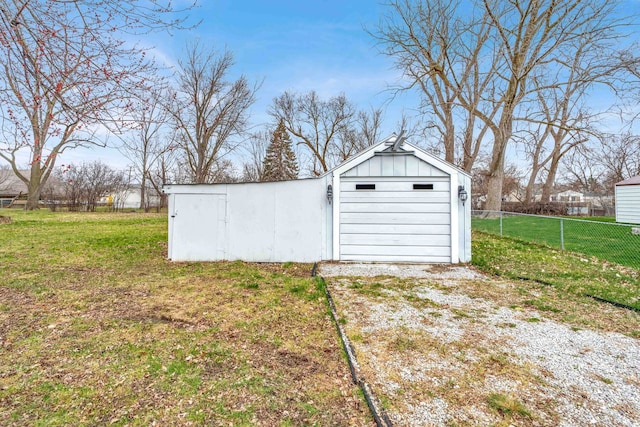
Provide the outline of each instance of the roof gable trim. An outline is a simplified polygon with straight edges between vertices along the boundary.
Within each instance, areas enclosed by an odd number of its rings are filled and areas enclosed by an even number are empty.
[[[335,176],[340,175],[362,163],[374,156],[379,155],[413,155],[450,175],[461,173],[467,176],[471,176],[468,173],[458,168],[454,165],[439,158],[419,148],[402,140],[402,147],[396,147],[394,143],[398,137],[394,134],[392,135],[369,147],[326,173],[325,175],[332,174]],[[379,148],[384,145],[390,145],[385,150],[379,150]],[[412,151],[406,150],[409,147]]]

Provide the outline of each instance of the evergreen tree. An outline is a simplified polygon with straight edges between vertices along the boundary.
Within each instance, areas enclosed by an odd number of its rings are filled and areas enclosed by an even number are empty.
[[[292,148],[292,142],[282,119],[273,133],[263,161],[263,173],[260,181],[280,181],[297,179],[298,175],[298,169],[297,160]]]

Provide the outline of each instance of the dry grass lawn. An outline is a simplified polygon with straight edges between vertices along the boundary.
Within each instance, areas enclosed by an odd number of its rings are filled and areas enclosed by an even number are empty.
[[[262,265],[237,262],[215,263],[171,263],[166,260],[166,214],[82,214],[2,211],[13,219],[0,227],[0,425],[268,425],[372,425],[368,410],[356,387],[351,382],[348,368],[327,308],[321,282],[309,277],[311,265]]]

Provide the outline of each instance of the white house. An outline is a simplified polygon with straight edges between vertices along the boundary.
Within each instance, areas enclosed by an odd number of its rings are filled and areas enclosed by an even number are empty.
[[[640,224],[640,175],[639,175],[617,183],[615,185],[615,203],[616,221],[619,222]]]
[[[240,260],[262,262],[312,262],[324,260],[448,263],[468,262],[471,258],[470,203],[466,201],[470,191],[471,180],[469,174],[393,135],[372,146],[320,177],[292,181],[231,184],[166,185],[163,191],[169,195],[169,238],[168,257],[175,261]]]
[[[572,190],[567,190],[551,195],[551,201],[560,202],[584,202],[584,194],[580,192]]]

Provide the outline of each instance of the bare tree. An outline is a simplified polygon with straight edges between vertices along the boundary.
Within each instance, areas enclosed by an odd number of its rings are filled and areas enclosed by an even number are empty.
[[[84,145],[97,144],[95,129],[100,124],[113,123],[121,112],[127,109],[129,94],[144,86],[144,76],[153,67],[145,58],[143,50],[126,42],[125,36],[163,29],[181,27],[184,21],[176,15],[177,9],[159,0],[151,0],[145,5],[133,0],[117,2],[102,0],[69,1],[63,0],[1,0],[0,5],[0,69],[0,110],[3,121],[3,140],[0,144],[0,157],[10,163],[13,171],[28,187],[27,209],[36,209],[42,188],[54,169],[57,157],[67,150]],[[23,174],[19,169],[19,163],[28,156],[29,173]]]
[[[381,139],[381,130],[383,119],[383,113],[381,109],[370,108],[372,109],[357,111],[349,127],[341,127],[339,131],[338,140],[341,142],[335,146],[335,152],[337,153],[336,162],[341,162],[347,159],[354,154],[377,142]]]
[[[253,133],[249,136],[248,143],[243,145],[243,146],[247,159],[242,166],[242,175],[241,180],[244,182],[259,182],[263,173],[264,159],[272,134],[268,127],[265,128]]]
[[[11,175],[10,177],[11,172],[8,164],[0,164],[0,191],[6,190],[7,184],[10,180]]]
[[[379,134],[382,118],[381,110],[374,109],[370,111],[358,111],[352,103],[342,94],[325,100],[321,99],[314,90],[302,95],[286,92],[274,99],[269,111],[276,121],[283,120],[286,128],[299,146],[303,147],[305,151],[299,151],[301,162],[306,163],[312,175],[317,176],[329,170],[335,165],[345,160],[365,147],[374,143]]]
[[[556,61],[560,66],[548,69],[542,74],[531,78],[537,100],[533,107],[536,112],[522,119],[539,125],[533,134],[525,143],[526,150],[532,162],[531,172],[527,187],[527,199],[531,200],[533,186],[539,173],[544,170],[546,174],[542,188],[541,201],[548,202],[556,179],[562,157],[593,136],[597,138],[600,132],[594,127],[598,119],[612,105],[605,105],[600,110],[587,106],[587,97],[597,87],[604,94],[607,89],[613,92],[611,98],[620,100],[634,94],[640,83],[627,69],[634,63],[638,63],[638,57],[623,55],[611,57],[607,44],[601,45],[607,39],[595,32],[577,41],[575,49],[558,52]]]
[[[224,156],[238,147],[239,139],[247,130],[248,110],[255,100],[255,94],[258,88],[257,84],[251,85],[243,75],[233,82],[226,79],[234,63],[232,53],[225,51],[218,55],[214,50],[206,50],[200,45],[194,44],[187,47],[186,59],[180,62],[178,73],[178,86],[173,98],[175,102],[168,107],[177,131],[177,144],[184,156],[185,164],[191,174],[191,182],[198,183],[212,182],[216,173],[215,167],[219,165]]]
[[[481,13],[480,18],[469,23],[456,15],[459,3],[435,0],[427,2],[394,1],[389,4],[391,11],[383,20],[376,33],[371,33],[382,45],[386,54],[393,57],[398,67],[405,73],[410,83],[396,90],[409,90],[418,89],[422,97],[420,109],[424,116],[425,134],[435,134],[439,148],[429,147],[435,151],[441,153],[447,161],[461,165],[468,173],[472,170],[488,127],[477,130],[477,118],[472,109],[465,109],[460,106],[460,97],[479,111],[482,107],[482,99],[491,80],[491,72],[481,68],[481,56],[487,56],[485,46],[490,35],[489,18]],[[496,115],[494,111],[485,113],[489,117]],[[491,66],[495,61],[487,61]],[[440,77],[446,75],[446,80]]]
[[[77,209],[81,208],[87,211],[94,211],[100,199],[116,193],[120,190],[125,179],[123,172],[115,170],[100,161],[84,163],[77,166],[73,165],[69,165],[63,169],[58,171],[58,177],[63,188],[64,198],[69,205],[70,209]]]
[[[601,138],[601,142],[600,152],[598,156],[599,162],[605,171],[604,185],[611,188],[618,182],[640,174],[640,136],[629,133],[619,135],[609,135]]]
[[[598,156],[597,152],[588,144],[581,144],[563,158],[562,162],[566,171],[566,175],[569,181],[578,189],[584,192],[600,192],[604,189],[603,183],[605,171],[601,163],[597,160]]]
[[[164,154],[172,148],[172,141],[167,131],[167,123],[168,113],[160,102],[161,93],[152,89],[146,96],[136,99],[132,110],[127,119],[130,123],[126,132],[119,134],[122,143],[119,148],[120,152],[131,161],[133,166],[140,181],[140,204],[139,208],[148,211],[149,207],[147,191],[152,169],[154,169]]]
[[[466,1],[450,4],[442,0],[426,1],[397,0],[390,2],[391,13],[385,17],[378,29],[376,36],[383,45],[386,53],[394,57],[399,68],[405,71],[411,83],[428,89],[441,88],[429,101],[443,115],[437,119],[445,125],[441,132],[448,135],[447,145],[451,143],[451,105],[459,105],[469,114],[484,122],[480,129],[489,128],[493,137],[488,173],[487,209],[498,210],[501,204],[507,147],[516,130],[518,112],[522,105],[537,89],[531,85],[531,78],[553,67],[563,67],[559,54],[575,50],[579,40],[588,39],[614,50],[613,42],[623,37],[618,30],[628,22],[616,14],[616,2],[558,0],[516,0],[508,2],[497,0]],[[476,132],[475,127],[467,122],[466,129]],[[465,142],[473,134],[466,133]],[[564,85],[564,80],[555,83]]]
[[[472,185],[473,189],[472,200],[472,207],[475,209],[486,209],[486,198],[489,191],[489,173],[487,168],[488,160],[483,158],[478,163],[472,172]],[[515,198],[518,202],[522,202],[521,193],[522,185],[521,187],[522,175],[515,165],[511,164],[505,168],[505,181],[504,190],[505,198]]]
[[[612,197],[614,193],[614,186],[618,182],[633,176],[640,175],[640,137],[629,132],[619,135],[602,135],[592,137],[590,141],[577,147],[574,151],[570,152],[562,162],[569,178],[581,191],[598,194],[601,198],[601,204],[606,207],[606,200]]]
[[[158,210],[167,206],[167,196],[162,190],[162,185],[169,183],[177,183],[184,182],[179,175],[178,170],[177,151],[174,145],[169,145],[167,150],[163,151],[149,169],[147,177],[149,182],[160,199],[157,209]]]

